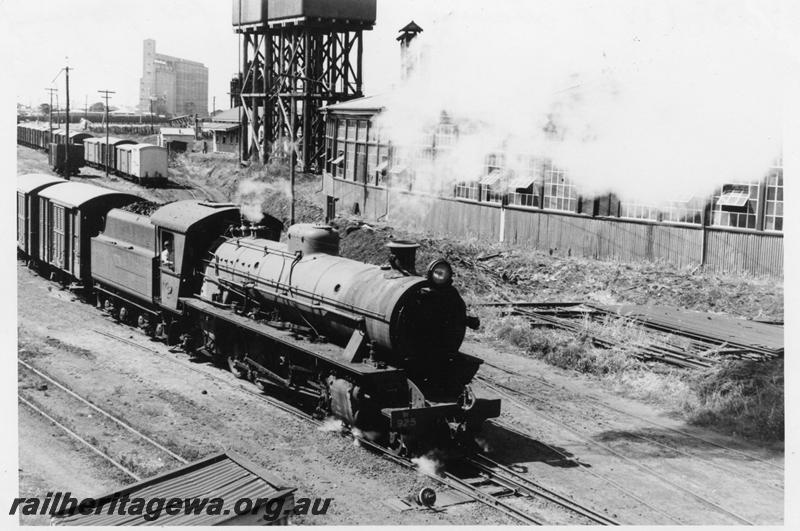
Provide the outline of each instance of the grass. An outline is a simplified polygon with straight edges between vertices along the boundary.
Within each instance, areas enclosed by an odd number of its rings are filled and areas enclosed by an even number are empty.
[[[584,331],[577,335],[552,328],[532,327],[526,318],[515,316],[503,316],[498,309],[482,308],[480,312],[481,322],[486,324],[478,334],[480,339],[489,339],[520,350],[524,354],[560,368],[594,376],[609,388],[622,395],[656,404],[680,413],[688,423],[709,427],[724,433],[749,439],[771,442],[784,440],[784,377],[782,360],[767,362],[743,361],[724,361],[710,369],[680,369],[657,363],[646,363],[635,358],[637,345],[654,339],[640,327],[623,319],[584,323]],[[623,346],[610,349],[595,348],[589,339],[589,334],[613,339]]]
[[[714,368],[698,374],[690,379],[695,396],[693,400],[685,402],[685,412],[690,422],[697,425],[710,426],[739,436],[770,441],[784,440],[784,364],[782,359],[768,362],[736,361],[725,362]]]

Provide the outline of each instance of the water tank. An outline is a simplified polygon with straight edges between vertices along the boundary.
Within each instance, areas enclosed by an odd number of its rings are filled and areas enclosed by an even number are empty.
[[[304,18],[314,21],[318,19],[327,20],[336,20],[338,24],[349,21],[355,25],[374,25],[376,17],[376,0],[233,0],[233,13],[232,22],[234,27],[247,25],[262,24],[268,22]]]
[[[289,252],[295,252],[300,251],[305,255],[320,253],[337,256],[339,252],[339,246],[340,238],[338,232],[329,225],[304,223],[292,225],[289,229],[287,236],[287,245]]]

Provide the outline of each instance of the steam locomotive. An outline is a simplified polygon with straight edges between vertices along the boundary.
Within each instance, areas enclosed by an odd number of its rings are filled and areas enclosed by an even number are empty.
[[[339,257],[339,235],[328,225],[300,224],[290,226],[285,243],[259,225],[245,225],[236,205],[188,200],[167,204],[145,216],[129,208],[139,198],[86,184],[61,181],[51,176],[29,175],[18,178],[18,246],[21,253],[46,271],[88,291],[97,304],[120,321],[137,325],[149,334],[194,353],[206,355],[227,366],[237,377],[247,379],[267,390],[279,389],[312,402],[319,416],[335,416],[401,454],[419,454],[435,448],[470,450],[485,419],[500,416],[500,401],[476,397],[469,386],[482,361],[459,351],[467,326],[478,327],[477,319],[467,316],[465,303],[452,284],[453,270],[445,260],[435,260],[424,275],[415,274],[414,244],[393,241],[388,266],[377,266]]]

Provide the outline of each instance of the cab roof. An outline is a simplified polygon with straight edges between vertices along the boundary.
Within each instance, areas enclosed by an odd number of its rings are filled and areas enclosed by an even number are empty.
[[[154,225],[176,232],[185,233],[189,231],[192,226],[210,217],[222,214],[234,215],[239,216],[239,207],[231,203],[217,203],[205,201],[185,200],[167,204],[153,213],[151,219]]]

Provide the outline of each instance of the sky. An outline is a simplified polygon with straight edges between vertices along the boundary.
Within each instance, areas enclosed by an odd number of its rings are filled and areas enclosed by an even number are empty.
[[[232,3],[228,0],[138,0],[134,2],[107,0],[0,0],[0,14],[9,24],[9,32],[3,39],[10,50],[17,103],[37,105],[48,101],[47,87],[55,86],[59,90],[60,100],[64,98],[64,75],[53,81],[65,65],[70,65],[70,93],[72,103],[82,109],[87,98],[90,105],[101,100],[97,91],[103,89],[114,90],[112,105],[135,106],[138,102],[139,81],[142,71],[142,44],[144,39],[155,38],[157,52],[201,62],[209,68],[209,110],[215,96],[217,109],[229,107],[229,80],[238,70],[239,40],[232,30]],[[378,0],[378,21],[373,31],[365,33],[365,91],[383,90],[397,79],[399,70],[399,47],[395,39],[398,30],[413,18],[424,27],[450,7],[449,2]]]
[[[503,144],[510,151],[532,147],[568,170],[572,179],[594,194],[611,190],[635,194],[645,202],[671,195],[706,195],[722,180],[757,177],[780,153],[788,71],[796,74],[800,63],[800,1],[788,0],[460,0],[377,0],[377,23],[364,37],[364,93],[392,93],[392,109],[381,118],[396,140],[413,143],[442,110],[482,121],[481,135],[464,136],[448,165],[461,177],[478,175],[484,164],[479,154]],[[232,32],[232,0],[70,0],[0,0],[0,21],[9,27],[1,37],[10,55],[16,102],[37,105],[49,99],[45,87],[57,86],[63,107],[64,87],[62,68],[69,63],[73,108],[100,101],[99,89],[115,90],[111,104],[125,109],[137,105],[143,39],[154,38],[158,52],[202,62],[209,68],[209,108],[229,108],[229,80],[238,69],[239,37]],[[414,46],[428,57],[432,66],[409,83],[400,83],[398,30],[413,19],[425,30]],[[558,146],[549,145],[541,134],[547,119],[567,133]]]

